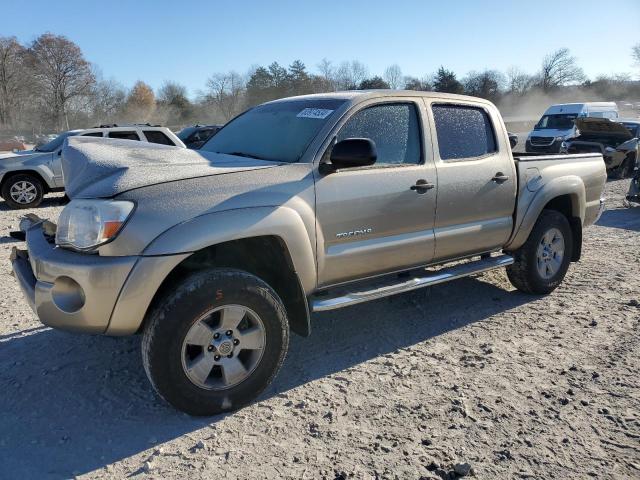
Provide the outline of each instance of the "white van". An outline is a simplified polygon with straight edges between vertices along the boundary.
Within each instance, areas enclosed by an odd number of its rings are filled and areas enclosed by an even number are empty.
[[[618,108],[616,102],[593,102],[585,103],[556,104],[548,108],[527,138],[525,147],[526,152],[557,153],[563,141],[574,136],[576,132],[575,119],[579,117],[587,117],[608,118],[613,120],[618,118]]]

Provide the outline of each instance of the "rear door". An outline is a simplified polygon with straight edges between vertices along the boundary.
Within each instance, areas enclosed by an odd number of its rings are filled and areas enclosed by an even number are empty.
[[[515,166],[501,120],[497,111],[473,102],[440,102],[435,99],[430,102],[429,110],[434,127],[434,151],[439,185],[435,223],[435,260],[441,260],[499,249],[509,238],[513,225],[512,217],[515,206],[517,182]]]
[[[403,99],[381,102],[371,101],[360,105],[339,123],[331,137],[339,141],[349,138],[369,138],[376,144],[378,159],[373,166],[340,170],[323,176],[316,168],[317,250],[319,284],[325,286],[427,263],[432,259],[434,251],[433,232],[436,191],[436,176],[423,122],[424,103],[419,99]],[[421,182],[433,184],[433,188],[410,189]],[[324,154],[329,154],[330,146]]]

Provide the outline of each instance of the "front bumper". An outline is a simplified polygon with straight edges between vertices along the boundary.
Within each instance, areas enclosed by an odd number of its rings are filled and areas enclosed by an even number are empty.
[[[14,274],[31,308],[45,325],[64,330],[87,333],[115,335],[130,335],[139,331],[148,308],[162,283],[173,269],[191,254],[188,253],[154,256],[103,256],[75,252],[57,247],[51,240],[54,225],[35,216],[29,216],[21,222],[21,230],[25,232],[27,250],[20,250],[14,247],[10,256]]]
[[[138,257],[103,257],[96,255],[77,253],[57,247],[47,239],[43,230],[43,221],[31,223],[26,229],[27,250],[13,249],[10,257],[15,276],[31,308],[45,325],[60,329],[90,333],[105,333],[109,324],[110,318],[120,292]]]

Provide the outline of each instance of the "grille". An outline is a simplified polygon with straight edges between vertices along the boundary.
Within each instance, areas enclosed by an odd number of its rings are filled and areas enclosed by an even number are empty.
[[[532,136],[530,140],[531,144],[533,145],[537,145],[546,146],[551,145],[554,141],[554,137],[548,137]]]

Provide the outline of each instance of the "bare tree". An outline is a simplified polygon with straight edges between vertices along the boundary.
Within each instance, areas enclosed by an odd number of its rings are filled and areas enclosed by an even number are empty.
[[[175,122],[181,124],[187,121],[193,113],[193,106],[188,97],[187,90],[185,86],[173,81],[165,81],[158,92],[157,99],[157,103],[164,119],[163,122]],[[158,114],[153,118],[159,119]]]
[[[336,87],[339,90],[351,90],[355,89],[360,85],[362,81],[366,79],[368,75],[368,70],[366,66],[357,60],[354,60],[350,62],[342,62],[336,71],[335,77]]]
[[[114,80],[99,80],[93,88],[93,92],[91,96],[92,104],[91,108],[93,117],[99,124],[117,121],[117,117],[122,113],[125,103],[127,94],[125,88]]]
[[[385,69],[383,76],[383,80],[384,79],[391,89],[400,89],[403,85],[403,80],[402,71],[398,64],[393,64]]]
[[[583,70],[577,65],[575,57],[571,56],[569,49],[563,48],[548,55],[544,58],[539,77],[539,85],[545,92],[563,86],[584,81],[585,77]]]
[[[534,79],[529,75],[517,67],[513,66],[506,71],[506,91],[511,94],[524,95],[532,86]]]
[[[89,94],[95,80],[90,64],[85,59],[79,47],[65,37],[46,33],[36,39],[32,44],[29,50],[33,74],[39,85],[39,91],[45,104],[50,108],[54,121],[58,127],[62,127],[63,119],[68,130],[69,125],[67,108],[70,102],[77,97]]]
[[[26,74],[25,57],[26,49],[20,45],[15,37],[0,37],[0,125],[10,125],[15,119],[16,112],[24,94],[27,86],[25,83],[30,76]]]
[[[226,122],[227,121],[237,115],[241,110],[243,102],[243,95],[245,87],[245,81],[238,73],[231,71],[232,72],[214,74],[208,79],[206,84],[207,88],[206,98],[214,104],[220,112]]]
[[[432,87],[427,78],[420,79],[415,77],[407,76],[404,79],[404,87],[406,90],[425,91],[431,91]]]
[[[492,70],[486,70],[482,72],[470,72],[464,80],[464,86],[465,92],[469,95],[475,96],[487,99],[494,102],[498,101],[505,83],[504,75],[498,71]]]
[[[640,43],[638,43],[632,46],[632,57],[634,61],[634,65],[638,67],[640,67]]]
[[[331,61],[325,58],[324,57],[317,66],[323,84],[329,86],[333,90],[335,90],[335,70]]]

